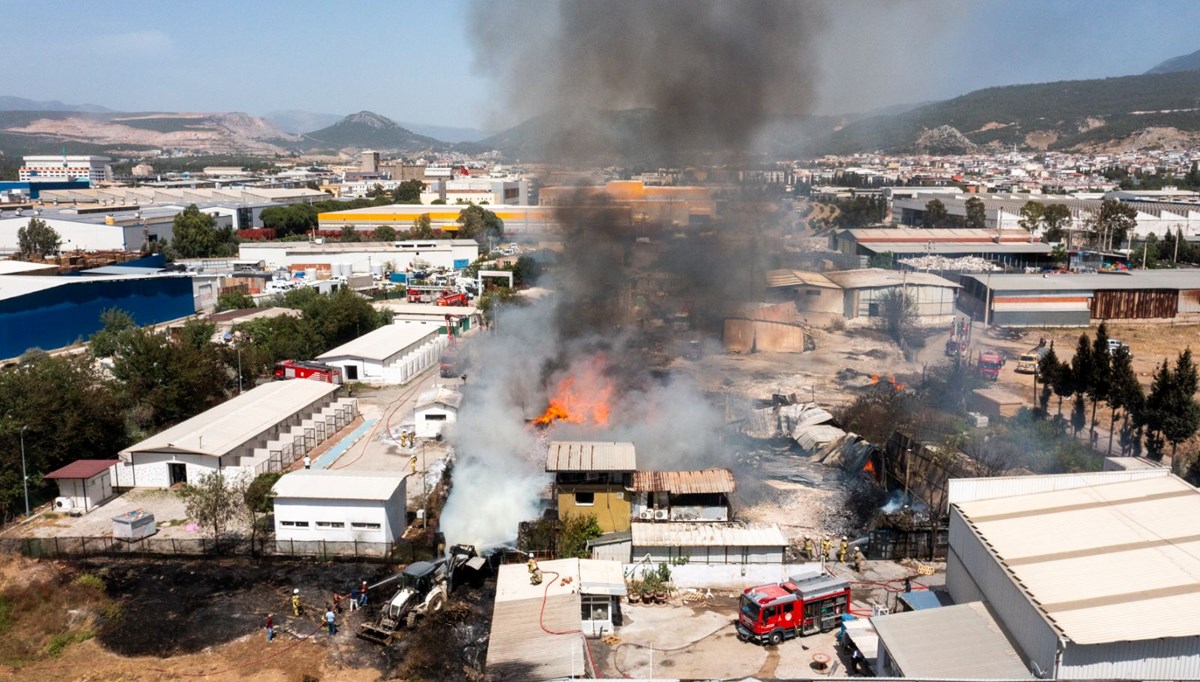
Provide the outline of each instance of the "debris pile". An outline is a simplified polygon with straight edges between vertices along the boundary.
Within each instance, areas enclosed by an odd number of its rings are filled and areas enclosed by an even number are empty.
[[[975,256],[967,256],[955,258],[931,254],[898,260],[899,264],[917,270],[937,270],[971,272],[979,272],[1000,271],[1002,268],[983,258]]]

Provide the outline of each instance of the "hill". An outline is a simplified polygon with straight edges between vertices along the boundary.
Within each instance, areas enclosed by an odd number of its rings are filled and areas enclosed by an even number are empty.
[[[13,96],[0,95],[0,111],[68,111],[101,113],[112,112],[113,110],[99,105],[91,104],[66,104],[56,100],[42,101]]]
[[[1196,70],[1200,69],[1200,50],[1186,55],[1180,56],[1164,61],[1146,72],[1146,74],[1171,73],[1175,72]]]
[[[266,113],[263,117],[274,124],[285,132],[298,135],[311,131],[327,127],[336,123],[345,116],[341,114],[329,114],[298,110],[286,110]]]
[[[369,149],[384,151],[414,151],[447,146],[438,140],[417,134],[388,118],[369,111],[362,111],[346,117],[332,125],[305,135],[305,144],[312,149],[342,149],[346,148]]]

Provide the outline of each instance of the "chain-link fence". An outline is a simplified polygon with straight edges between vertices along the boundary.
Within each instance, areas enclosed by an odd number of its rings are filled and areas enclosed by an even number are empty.
[[[309,557],[332,560],[337,559],[368,560],[401,563],[434,559],[433,547],[404,540],[387,543],[354,541],[337,542],[320,540],[308,541],[276,540],[270,537],[225,539],[218,542],[208,538],[163,538],[149,537],[131,541],[108,537],[48,537],[44,538],[0,538],[0,550],[35,558],[60,559],[102,556],[189,557],[269,556],[292,557]]]

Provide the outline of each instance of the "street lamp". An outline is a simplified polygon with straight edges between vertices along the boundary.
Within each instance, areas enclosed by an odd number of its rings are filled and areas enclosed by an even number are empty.
[[[20,447],[22,466],[22,471],[26,517],[29,517],[31,512],[30,507],[28,487],[28,477],[27,473],[24,443],[24,433],[29,427],[24,424],[20,430]]]

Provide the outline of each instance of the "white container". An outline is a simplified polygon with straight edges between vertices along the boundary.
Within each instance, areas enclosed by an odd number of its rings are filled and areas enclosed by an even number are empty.
[[[156,524],[154,515],[142,509],[138,509],[112,518],[113,524],[113,537],[131,542],[147,537],[156,533]]]

